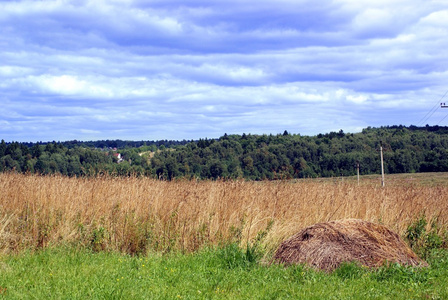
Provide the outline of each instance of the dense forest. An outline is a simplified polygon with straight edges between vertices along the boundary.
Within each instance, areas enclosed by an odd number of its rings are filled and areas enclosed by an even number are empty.
[[[83,142],[78,141],[25,143],[14,142],[6,143],[3,139],[0,145],[0,171],[47,174],[59,173],[70,176],[96,175],[105,173],[127,176],[132,174],[150,176],[161,179],[186,178],[216,179],[221,178],[245,178],[253,180],[318,177],[345,176],[355,175],[357,163],[361,174],[380,173],[380,160],[379,147],[382,146],[386,173],[433,172],[448,172],[448,127],[432,126],[419,127],[413,126],[408,127],[399,125],[376,128],[369,127],[358,133],[331,132],[314,136],[303,136],[299,134],[290,134],[285,130],[282,134],[272,135],[254,135],[250,134],[234,135],[225,134],[217,139],[201,139],[197,141],[128,141],[114,140]]]

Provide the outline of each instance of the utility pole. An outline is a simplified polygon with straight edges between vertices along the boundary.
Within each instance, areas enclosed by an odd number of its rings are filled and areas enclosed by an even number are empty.
[[[360,165],[358,161],[357,164],[357,177],[358,185],[359,187],[360,179],[360,175],[359,171]]]
[[[385,186],[384,171],[383,155],[383,153],[382,144],[380,147],[381,164],[382,180],[381,179],[382,186],[383,187]]]

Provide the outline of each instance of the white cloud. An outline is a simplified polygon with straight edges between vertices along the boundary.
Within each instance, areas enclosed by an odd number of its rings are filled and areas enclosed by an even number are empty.
[[[440,11],[437,11],[430,14],[421,19],[421,22],[424,24],[431,25],[437,27],[439,27],[446,30],[448,26],[448,10],[444,10]]]
[[[34,81],[36,85],[41,87],[44,92],[56,93],[64,95],[75,95],[82,92],[87,88],[87,84],[85,81],[79,80],[75,77],[66,75],[60,76],[49,76],[31,77],[29,81]]]
[[[31,73],[32,73],[32,69],[24,67],[14,66],[0,66],[0,76],[3,77],[14,77],[27,75]]]
[[[396,17],[390,10],[384,9],[373,8],[369,8],[359,14],[355,17],[351,26],[353,27],[355,32],[362,34],[371,34],[375,35],[378,34],[382,34],[391,32],[391,28],[395,22]]]
[[[101,133],[102,132],[98,130],[84,129],[80,129],[80,132],[87,135],[100,135]]]
[[[368,99],[368,97],[364,95],[357,95],[359,96],[352,95],[348,95],[347,98],[347,100],[353,102],[357,104],[361,104],[366,102]]]

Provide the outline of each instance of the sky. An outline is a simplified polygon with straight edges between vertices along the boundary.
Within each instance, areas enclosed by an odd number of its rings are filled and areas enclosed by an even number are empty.
[[[307,135],[340,131],[355,133],[365,128],[392,125],[433,125],[448,126],[448,108],[441,108],[440,103],[448,100],[448,10],[447,0],[192,0],[26,0],[22,1],[0,0],[0,139],[19,142],[120,139],[125,140],[185,140],[204,138],[217,138],[226,134],[276,134],[285,132]]]

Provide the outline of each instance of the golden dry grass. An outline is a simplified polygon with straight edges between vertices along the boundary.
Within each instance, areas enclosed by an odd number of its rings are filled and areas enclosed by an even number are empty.
[[[281,181],[259,182],[235,181],[190,181],[184,180],[168,182],[145,178],[120,178],[116,177],[74,178],[59,176],[43,176],[0,173],[0,251],[7,252],[65,244],[90,247],[95,250],[113,250],[129,253],[178,250],[187,252],[199,249],[205,245],[216,245],[233,241],[250,242],[271,223],[272,227],[262,243],[270,253],[284,240],[306,226],[332,220],[353,218],[382,223],[402,235],[409,225],[424,214],[427,220],[437,219],[440,229],[446,228],[448,223],[448,187],[444,185],[423,185],[413,182],[380,187],[378,182],[358,185],[352,181]]]

